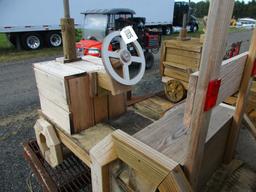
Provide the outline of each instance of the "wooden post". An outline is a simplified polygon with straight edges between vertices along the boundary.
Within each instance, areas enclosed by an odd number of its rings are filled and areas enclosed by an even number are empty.
[[[189,37],[187,37],[187,14],[184,14],[183,17],[183,22],[181,30],[179,34],[179,35],[178,39],[183,41],[192,39]]]
[[[71,62],[77,60],[76,54],[75,39],[75,32],[74,23],[74,19],[70,18],[69,7],[69,2],[68,0],[64,0],[64,18],[61,19],[61,27],[63,43],[64,61],[65,62]]]
[[[230,131],[228,140],[226,148],[226,151],[224,159],[224,163],[230,163],[233,159],[236,146],[240,130],[241,124],[243,117],[245,109],[247,98],[248,100],[248,94],[250,85],[252,80],[252,76],[251,75],[253,67],[256,57],[256,28],[253,33],[253,37],[252,37],[250,49],[249,48],[249,53],[244,71],[243,77],[240,88],[237,101],[235,113],[234,112],[232,126]]]
[[[208,86],[210,81],[214,80],[219,78],[220,71],[220,67],[222,63],[222,59],[225,52],[225,46],[228,34],[228,30],[230,21],[233,11],[234,4],[234,0],[215,0],[211,2],[209,11],[208,28],[205,41],[203,48],[202,57],[200,66],[200,70],[194,104],[194,111],[192,117],[192,121],[190,127],[191,134],[190,137],[190,142],[188,146],[188,151],[185,163],[185,171],[194,191],[198,191],[197,190],[198,179],[202,163],[204,150],[204,146],[208,130],[210,119],[211,114],[211,110],[205,112],[204,108]]]

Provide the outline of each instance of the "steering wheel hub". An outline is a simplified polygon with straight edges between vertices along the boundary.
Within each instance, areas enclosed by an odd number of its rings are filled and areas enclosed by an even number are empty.
[[[131,55],[129,51],[125,49],[126,50],[122,50],[120,53],[120,59],[125,63],[131,63]]]

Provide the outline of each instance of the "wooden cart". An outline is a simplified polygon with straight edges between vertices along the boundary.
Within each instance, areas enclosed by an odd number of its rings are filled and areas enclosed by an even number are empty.
[[[167,97],[171,102],[176,103],[180,101],[185,98],[187,92],[190,74],[199,70],[200,63],[202,52],[202,48],[203,44],[201,43],[199,38],[193,38],[190,40],[182,41],[177,39],[173,39],[169,40],[163,42],[162,46],[160,62],[160,70],[162,77],[162,82],[164,83],[165,91]]]

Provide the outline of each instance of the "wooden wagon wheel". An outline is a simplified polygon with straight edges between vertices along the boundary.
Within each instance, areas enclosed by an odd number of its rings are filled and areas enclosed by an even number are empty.
[[[165,92],[166,96],[171,102],[176,103],[182,100],[185,96],[186,95],[186,91],[183,85],[180,81],[176,80],[170,80],[165,83]]]

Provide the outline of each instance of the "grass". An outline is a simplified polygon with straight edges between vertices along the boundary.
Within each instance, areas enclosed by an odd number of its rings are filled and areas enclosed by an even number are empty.
[[[33,51],[29,50],[16,50],[14,46],[9,42],[5,34],[1,34],[0,32],[0,63],[9,62],[13,61],[30,59],[35,58],[40,58],[54,56],[58,56],[62,54],[62,48],[45,48],[38,50]]]
[[[0,34],[0,50],[3,49],[9,49],[13,48],[12,44],[9,42],[5,34],[1,33]]]

